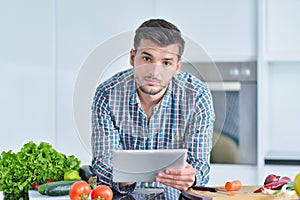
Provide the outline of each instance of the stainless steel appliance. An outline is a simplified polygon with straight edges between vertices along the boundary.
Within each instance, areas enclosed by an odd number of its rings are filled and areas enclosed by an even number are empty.
[[[213,146],[211,154],[211,163],[218,163],[243,164],[256,164],[257,152],[257,69],[256,62],[235,62],[213,63],[190,63],[184,62],[181,70],[189,72],[208,84],[211,91],[214,104],[214,108],[216,116],[216,120],[214,125]]]

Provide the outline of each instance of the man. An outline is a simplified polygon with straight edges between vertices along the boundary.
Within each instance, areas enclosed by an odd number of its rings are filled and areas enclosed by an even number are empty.
[[[178,28],[174,25],[162,19],[152,19],[143,23],[136,31],[134,42],[134,48],[130,52],[130,63],[134,68],[118,73],[103,83],[97,88],[92,109],[92,143],[93,159],[92,164],[97,173],[101,184],[107,184],[113,187],[116,191],[124,193],[133,191],[135,187],[145,188],[150,187],[162,187],[166,188],[165,199],[178,199],[179,194],[195,184],[200,185],[208,183],[210,167],[209,163],[214,116],[211,94],[206,85],[190,74],[180,71],[182,61],[181,57],[183,52],[185,43]],[[152,183],[112,183],[112,171],[110,150],[115,149],[178,149],[183,148],[188,149],[187,163],[183,169],[168,169],[157,174],[156,181]]]

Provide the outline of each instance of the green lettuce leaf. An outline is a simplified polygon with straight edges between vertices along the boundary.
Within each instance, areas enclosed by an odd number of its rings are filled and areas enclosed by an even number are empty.
[[[53,148],[51,144],[44,142],[42,142],[38,145],[31,141],[25,144],[24,144],[20,151],[15,153],[10,150],[6,152],[4,150],[1,154],[0,159],[0,190],[8,194],[14,194],[15,197],[25,195],[31,187],[30,184],[40,184],[44,183],[48,180],[63,180],[64,172],[72,170],[79,170],[80,166],[80,160],[73,155],[69,156],[62,153],[58,152]]]

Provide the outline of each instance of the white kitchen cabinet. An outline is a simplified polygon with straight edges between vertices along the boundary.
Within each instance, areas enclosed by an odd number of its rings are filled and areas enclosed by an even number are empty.
[[[179,0],[162,0],[155,3],[155,12],[156,16],[165,18],[175,23],[181,30],[184,36],[189,38],[201,46],[214,61],[249,61],[256,60],[256,11],[256,1],[250,0],[245,0],[241,1],[237,0],[222,1],[214,0],[210,1],[200,0],[194,0],[183,2]],[[200,57],[196,54],[190,55],[192,56],[187,55],[189,61],[199,61]]]
[[[298,117],[300,110],[299,102],[300,96],[298,92],[300,83],[300,41],[299,37],[300,31],[300,15],[298,11],[300,8],[300,2],[293,0],[282,1],[278,0],[265,0],[259,1],[258,58],[258,118],[258,137],[259,141],[258,158],[258,165],[259,179],[262,180],[267,174],[272,172],[284,175],[284,171],[292,178],[300,171],[297,167],[289,166],[265,164],[265,159],[270,160],[281,160],[284,162],[291,154],[295,155],[292,159],[300,161],[300,148],[298,142],[300,140],[298,128]]]
[[[299,13],[300,5],[300,1],[296,0],[288,0],[284,1],[278,0],[267,0],[266,3],[266,11],[264,15],[266,19],[266,41],[265,39],[266,47],[266,56],[265,56],[268,61],[275,61],[273,62],[282,61],[300,61],[300,17]]]

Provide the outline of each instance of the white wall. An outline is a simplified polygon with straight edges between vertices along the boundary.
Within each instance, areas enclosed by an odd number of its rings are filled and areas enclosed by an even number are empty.
[[[43,2],[36,0],[34,1],[1,1],[0,6],[0,23],[1,27],[0,36],[0,88],[1,92],[0,99],[0,108],[1,112],[0,117],[1,124],[0,135],[0,151],[12,149],[17,151],[27,140],[42,141],[47,141],[55,144],[55,99],[56,95],[55,90],[55,80],[56,82],[54,52],[55,45],[54,20],[54,5],[53,1],[47,1]]]
[[[243,55],[249,58],[255,56],[255,50],[253,45],[255,40],[255,15],[254,4],[249,0],[242,4],[234,0],[222,4],[222,10],[217,10],[214,6],[218,1],[209,2],[203,1],[192,1],[183,5],[180,1],[172,3],[163,1],[142,1],[138,0],[132,1],[130,5],[123,1],[73,1],[69,0],[61,1],[46,1],[30,0],[25,2],[19,1],[2,1],[0,7],[1,14],[0,21],[2,26],[0,34],[1,94],[1,150],[14,149],[20,147],[25,141],[32,140],[38,141],[45,140],[51,142],[56,147],[65,153],[74,153],[87,162],[89,161],[86,151],[81,147],[74,122],[72,110],[72,101],[74,86],[80,67],[88,56],[97,46],[113,37],[126,31],[133,31],[143,21],[152,17],[164,17],[171,20],[181,28],[182,32],[197,42],[207,44],[207,50],[217,57],[233,57],[241,49]],[[237,44],[232,50],[228,52],[226,41]],[[245,11],[244,16],[235,20],[237,15],[241,14],[236,7]],[[239,46],[239,41],[246,41],[243,47]],[[11,139],[10,135],[15,135],[18,139]],[[197,34],[204,32],[203,38]],[[243,24],[243,28],[239,28],[238,24]],[[242,22],[250,22],[249,26]],[[207,10],[214,10],[212,14]],[[100,62],[98,67],[103,67]],[[192,15],[190,9],[195,13]],[[111,75],[112,69],[107,77]]]
[[[57,147],[65,152],[74,153],[80,157],[86,163],[91,163],[90,154],[90,143],[87,144],[80,135],[85,134],[90,138],[90,119],[85,118],[78,122],[81,126],[83,122],[86,129],[86,133],[80,129],[79,132],[76,130],[77,126],[74,122],[73,111],[73,93],[77,77],[82,65],[91,53],[100,45],[112,37],[125,31],[133,30],[140,22],[152,14],[151,10],[145,11],[137,8],[145,7],[151,7],[151,2],[135,0],[132,2],[135,7],[126,9],[127,5],[126,1],[98,1],[98,0],[86,2],[87,1],[79,1],[75,2],[71,0],[67,1],[57,1],[56,6],[56,55],[57,77],[57,116],[56,120],[57,124]],[[85,111],[90,108],[92,102],[87,101],[87,106]],[[98,68],[107,68],[99,61]],[[108,47],[107,52],[112,51]],[[81,98],[89,98],[87,95]],[[117,66],[120,68],[124,68],[124,66]],[[93,96],[93,92],[88,95]],[[126,62],[127,67],[130,64]]]

